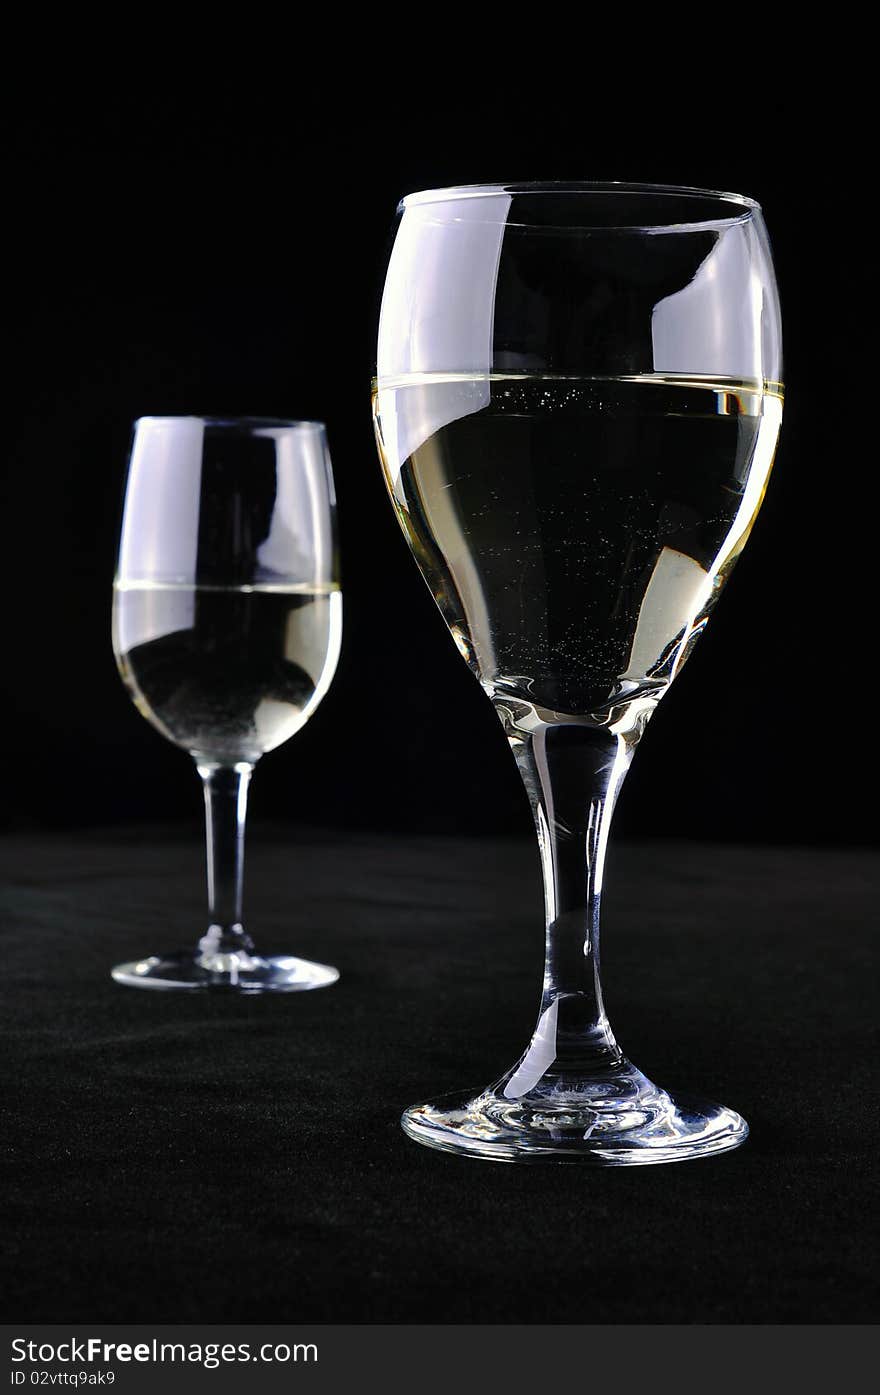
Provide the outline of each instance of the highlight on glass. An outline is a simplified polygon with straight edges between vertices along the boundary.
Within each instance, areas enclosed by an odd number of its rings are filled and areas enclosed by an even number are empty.
[[[319,422],[201,417],[144,417],[136,423],[127,480],[118,567],[113,590],[113,646],[121,676],[138,710],[165,738],[190,753],[204,785],[207,836],[208,926],[193,947],[166,953],[160,944],[142,959],[113,968],[115,981],[130,986],[164,989],[224,989],[247,993],[307,990],[331,984],[339,977],[336,968],[287,955],[261,955],[242,923],[245,818],[249,782],[257,761],[301,730],[331,684],[340,648],[342,618],[335,527],[335,495],[325,429]]]
[[[593,183],[487,184],[422,192],[403,198],[384,291],[373,396],[375,429],[388,492],[407,541],[461,654],[494,706],[521,774],[534,814],[544,879],[546,960],[537,1027],[521,1059],[489,1086],[416,1104],[403,1115],[404,1130],[422,1144],[490,1159],[575,1161],[605,1166],[670,1162],[718,1153],[742,1144],[748,1126],[735,1110],[657,1086],[623,1054],[605,1012],[599,973],[599,924],[604,862],[614,804],[644,729],[690,655],[752,529],[773,463],[782,413],[780,313],[769,244],[760,208],[748,197],[682,187]]]

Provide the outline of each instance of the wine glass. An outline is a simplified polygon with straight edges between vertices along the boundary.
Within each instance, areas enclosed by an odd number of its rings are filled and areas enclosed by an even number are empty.
[[[126,490],[118,565],[113,594],[113,647],[120,673],[138,710],[166,738],[191,753],[203,782],[206,813],[209,926],[193,950],[153,955],[112,969],[115,981],[131,986],[162,989],[229,989],[247,993],[306,990],[332,984],[338,977],[337,969],[288,955],[260,956],[241,922],[246,799],[252,770],[262,756],[293,736],[306,722],[330,686],[340,649],[341,609],[335,529],[335,496],[325,430],[322,423],[251,418],[225,419],[191,417],[142,417],[135,425]]]
[[[489,1088],[443,1097],[407,1109],[401,1123],[410,1137],[436,1148],[506,1161],[568,1160],[608,1166],[670,1162],[726,1151],[744,1142],[748,1125],[731,1109],[665,1091],[626,1059],[605,1016],[599,974],[599,914],[605,854],[615,800],[646,724],[691,651],[755,520],[773,460],[782,410],[780,317],[769,245],[760,208],[751,198],[690,188],[606,183],[523,183],[461,187],[410,194],[402,202],[382,301],[374,398],[375,427],[386,483],[401,526],[460,652],[495,707],[526,787],[537,829],[545,889],[546,959],[538,1025],[521,1060]]]

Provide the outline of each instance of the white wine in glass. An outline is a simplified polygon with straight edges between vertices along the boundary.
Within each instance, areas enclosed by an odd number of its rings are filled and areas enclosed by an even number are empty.
[[[255,762],[299,731],[330,686],[339,653],[342,623],[335,530],[335,495],[324,427],[319,423],[266,420],[153,417],[136,422],[113,601],[113,645],[121,675],[137,708],[163,736],[191,754],[204,784],[207,825],[209,926],[193,950],[154,954],[112,970],[116,981],[131,986],[170,989],[232,989],[239,992],[296,991],[329,985],[339,977],[336,969],[288,955],[261,956],[241,923],[246,795]]]
[[[377,441],[390,497],[407,540],[456,643],[501,720],[533,809],[544,875],[546,955],[538,1024],[522,1059],[491,1086],[412,1106],[402,1117],[406,1133],[431,1147],[507,1161],[575,1161],[606,1166],[676,1161],[726,1151],[744,1141],[748,1126],[735,1110],[660,1089],[624,1056],[605,1013],[599,974],[599,915],[604,863],[614,803],[645,726],[689,656],[755,523],[773,461],[783,412],[779,310],[767,236],[758,204],[742,196],[683,188],[602,184],[510,184],[429,191],[404,198],[385,286],[373,398]]]

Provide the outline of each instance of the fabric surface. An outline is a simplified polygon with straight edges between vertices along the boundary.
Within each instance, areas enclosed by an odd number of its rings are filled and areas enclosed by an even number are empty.
[[[4,1230],[4,1321],[862,1323],[876,1316],[868,1231],[877,1148],[869,1001],[880,872],[873,852],[735,848],[663,842],[613,847],[606,885],[604,968],[609,1015],[629,1056],[658,1083],[723,1100],[746,1115],[753,1133],[739,1152],[684,1165],[609,1170],[493,1164],[431,1152],[405,1139],[396,1122],[403,1106],[443,1091],[488,1084],[519,1056],[533,1027],[541,976],[541,898],[536,849],[523,842],[310,834],[253,826],[248,853],[247,925],[263,949],[294,952],[339,966],[341,982],[315,993],[248,999],[126,990],[109,979],[111,963],[193,943],[204,927],[201,850],[195,840],[157,831],[6,839],[1,845],[6,1187]]]

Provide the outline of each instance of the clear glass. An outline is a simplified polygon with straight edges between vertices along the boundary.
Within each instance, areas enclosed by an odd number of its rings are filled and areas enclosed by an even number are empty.
[[[289,955],[261,956],[241,923],[246,796],[256,761],[299,731],[326,693],[335,671],[342,636],[333,479],[324,426],[318,422],[149,416],[135,423],[113,600],[113,647],[120,673],[138,710],[162,735],[191,754],[204,785],[207,836],[208,928],[192,950],[154,954],[112,969],[114,980],[130,986],[164,989],[224,989],[247,993],[306,990],[334,983],[338,970]]]
[[[425,1102],[404,1112],[403,1127],[412,1138],[437,1148],[508,1161],[568,1160],[603,1165],[666,1163],[729,1150],[744,1141],[748,1126],[734,1110],[665,1091],[627,1060],[607,1021],[599,974],[599,924],[604,862],[614,804],[644,728],[693,648],[755,521],[774,456],[782,410],[780,317],[769,245],[759,206],[742,196],[693,189],[613,184],[511,184],[429,191],[402,200],[381,309],[374,402],[377,441],[389,494],[408,542],[458,648],[496,709],[528,793],[537,829],[544,878],[546,960],[537,1028],[521,1060],[488,1088]]]

